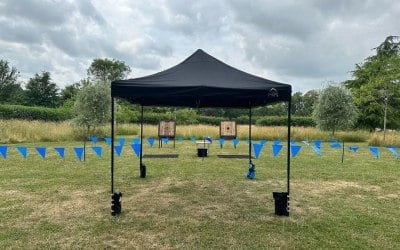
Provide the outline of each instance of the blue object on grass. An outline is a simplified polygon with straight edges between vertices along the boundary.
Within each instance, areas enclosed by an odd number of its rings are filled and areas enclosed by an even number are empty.
[[[247,175],[246,175],[248,179],[252,179],[251,180],[255,178],[255,163],[254,165],[251,161],[249,164]]]

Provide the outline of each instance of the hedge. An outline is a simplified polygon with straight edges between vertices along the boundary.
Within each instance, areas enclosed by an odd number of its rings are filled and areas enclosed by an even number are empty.
[[[33,120],[56,121],[61,121],[73,118],[72,112],[65,109],[40,107],[33,107],[27,106],[2,104],[4,105],[0,105],[0,119],[12,119]],[[287,117],[273,116],[264,117],[258,116],[254,116],[251,123],[262,126],[287,126]],[[144,123],[157,125],[160,120],[170,120],[173,115],[166,113],[162,113],[144,112]],[[191,117],[192,122],[199,124],[219,125],[221,121],[228,120],[228,118],[197,115],[195,118]],[[317,126],[311,117],[302,117],[292,116],[292,126],[312,127]],[[118,122],[127,122],[136,123],[140,123],[140,116],[135,111],[130,113],[122,114],[116,114]],[[241,116],[230,120],[234,120],[238,124],[248,124],[249,118],[248,116]],[[177,124],[186,124],[190,122],[184,121],[190,113],[177,116]]]
[[[72,113],[66,110],[60,109],[41,107],[36,107],[17,105],[12,105],[4,104],[0,106],[0,119],[11,119],[32,120],[55,121],[61,121],[73,118],[72,117]]]

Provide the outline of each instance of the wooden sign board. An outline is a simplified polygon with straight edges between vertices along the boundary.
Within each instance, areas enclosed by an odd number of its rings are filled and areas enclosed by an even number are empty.
[[[161,121],[159,122],[158,131],[158,136],[161,137],[175,138],[176,129],[176,125],[175,121]]]
[[[236,123],[235,121],[221,121],[220,126],[220,137],[226,139],[232,139],[236,138],[237,134],[237,130]]]

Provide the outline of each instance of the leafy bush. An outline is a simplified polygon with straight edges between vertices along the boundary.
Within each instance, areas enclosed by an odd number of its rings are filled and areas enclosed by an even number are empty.
[[[196,111],[193,109],[189,109],[184,108],[186,109],[181,109],[176,111],[176,118],[177,124],[196,124],[198,123]]]
[[[246,125],[249,124],[249,117],[248,115],[244,115],[233,119],[232,120],[236,121],[237,124],[242,124]],[[256,121],[261,117],[256,116],[252,116],[252,124],[256,124]]]
[[[61,121],[73,118],[72,117],[72,113],[66,109],[55,108],[35,107],[26,106],[18,105],[9,105],[5,104],[0,106],[0,119],[11,119],[32,120],[55,121]]]
[[[138,117],[140,116],[139,112],[135,110],[129,109],[129,107],[123,106],[115,113],[117,123],[136,123],[138,122],[140,118]]]
[[[159,113],[144,113],[143,115],[144,123],[147,124],[152,124],[154,125],[159,124],[159,121],[164,120],[170,120],[172,119],[172,115],[169,113],[165,114]],[[140,122],[140,115],[138,118],[138,122]]]
[[[199,124],[203,124],[214,125],[219,126],[221,121],[224,121],[228,119],[220,117],[204,116],[200,116],[200,114],[197,118]]]

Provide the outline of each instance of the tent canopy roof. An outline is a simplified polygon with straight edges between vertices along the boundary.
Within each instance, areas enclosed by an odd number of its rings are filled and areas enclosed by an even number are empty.
[[[291,96],[291,85],[273,81],[249,74],[234,68],[213,57],[199,49],[193,54],[181,63],[173,67],[155,74],[138,78],[113,81],[111,85],[111,96],[123,98],[133,103],[137,103],[146,106],[176,106],[199,107],[228,107],[245,108],[264,105],[271,103],[282,101],[288,101]]]

